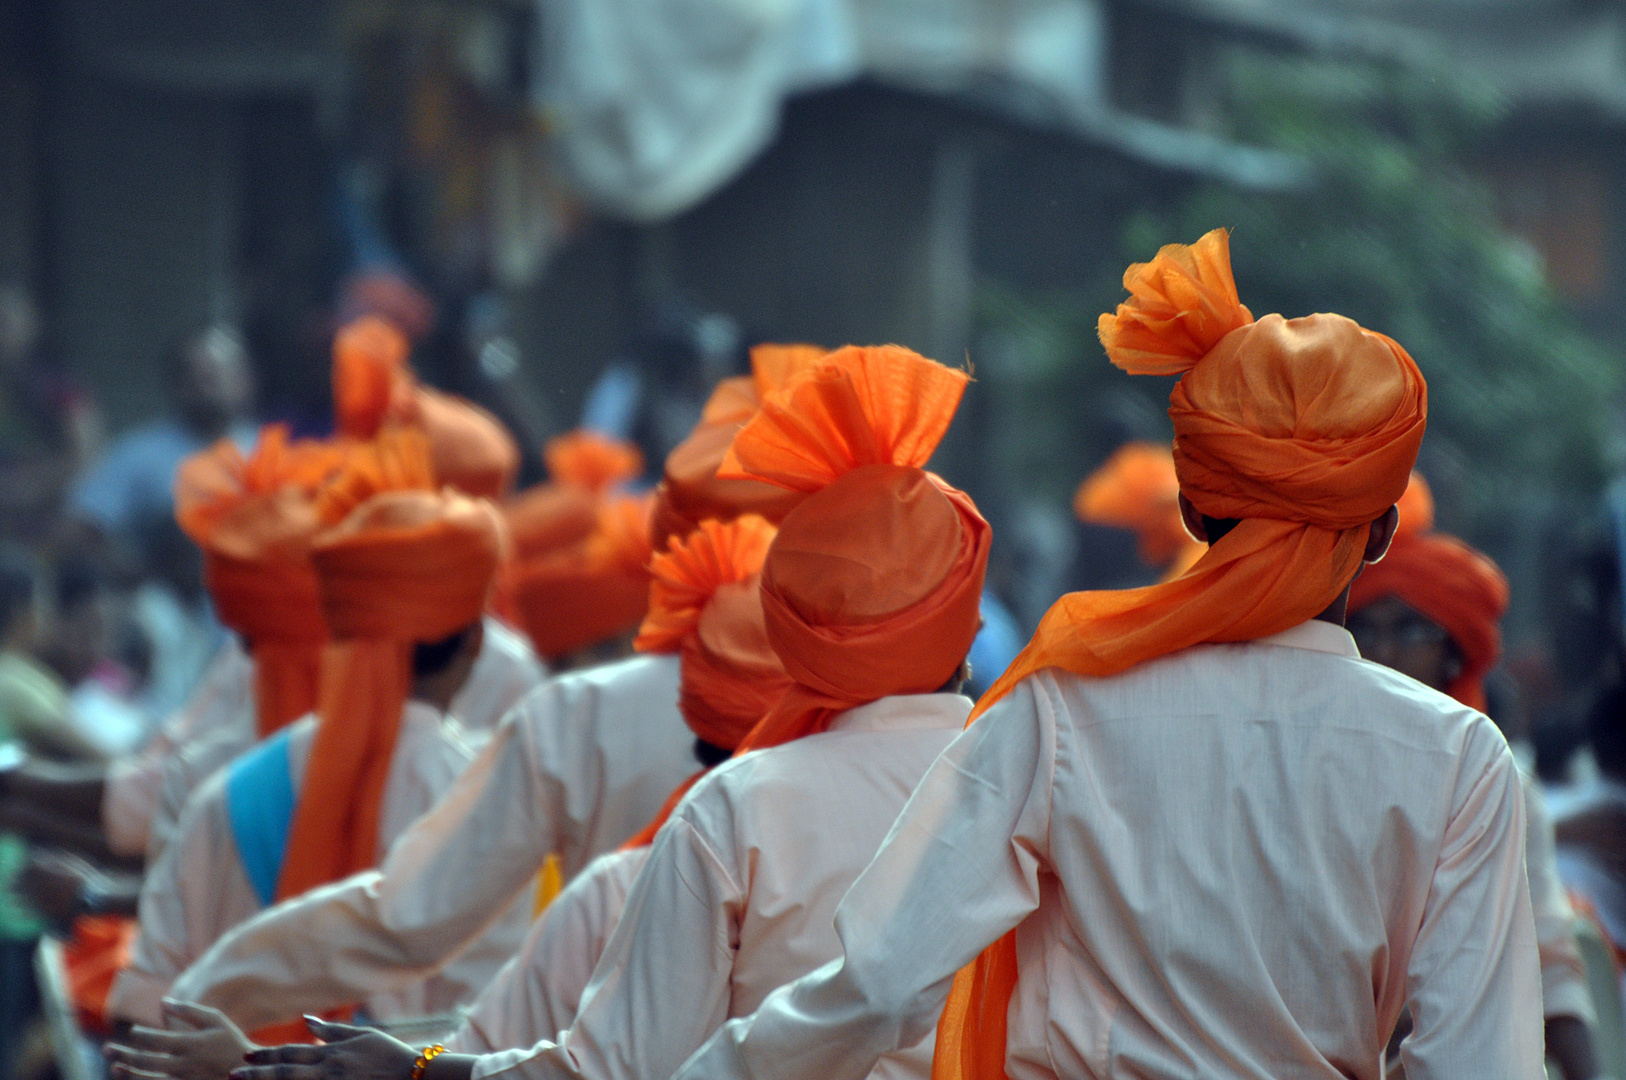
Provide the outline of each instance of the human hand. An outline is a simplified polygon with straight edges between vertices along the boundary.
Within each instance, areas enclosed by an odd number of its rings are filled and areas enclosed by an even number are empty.
[[[296,1044],[258,1049],[245,1055],[246,1067],[241,1066],[230,1072],[230,1080],[408,1080],[418,1057],[418,1049],[378,1030],[322,1021],[308,1015],[305,1019],[313,1034],[325,1041],[323,1045]]]
[[[46,849],[37,849],[30,852],[28,861],[17,880],[17,887],[41,915],[54,925],[65,928],[71,925],[77,916],[84,913],[84,900],[87,885],[100,879],[98,871],[87,861],[69,853]]]
[[[173,1080],[217,1080],[241,1065],[247,1053],[257,1048],[230,1019],[216,1009],[194,1004],[165,1000],[161,1006],[165,1020],[172,1030],[162,1030],[139,1026],[132,1027],[121,1042],[109,1042],[104,1049],[112,1080],[153,1080],[158,1077]]]

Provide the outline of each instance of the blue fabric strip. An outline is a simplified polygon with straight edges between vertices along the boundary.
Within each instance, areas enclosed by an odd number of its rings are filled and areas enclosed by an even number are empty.
[[[264,906],[273,905],[295,802],[289,755],[289,729],[285,728],[238,758],[230,765],[226,785],[226,804],[233,837],[249,881]]]

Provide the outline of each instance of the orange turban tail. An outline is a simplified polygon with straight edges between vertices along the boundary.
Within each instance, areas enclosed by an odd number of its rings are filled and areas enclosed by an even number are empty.
[[[898,346],[840,349],[767,401],[736,438],[721,475],[753,478],[811,494],[785,517],[763,567],[762,599],[768,637],[796,684],[743,742],[740,751],[775,745],[825,729],[835,714],[883,696],[936,691],[951,679],[974,639],[991,532],[969,498],[922,469],[948,428],[969,377]]]
[[[1030,674],[1052,666],[1088,676],[1107,676],[1198,643],[1253,640],[1290,628],[1321,613],[1349,586],[1361,564],[1370,525],[1403,495],[1426,425],[1427,386],[1411,358],[1398,344],[1341,316],[1326,314],[1291,320],[1273,314],[1255,322],[1236,296],[1225,231],[1216,229],[1191,246],[1169,245],[1149,263],[1131,266],[1123,279],[1131,299],[1100,319],[1099,333],[1111,362],[1132,374],[1181,374],[1169,404],[1175,431],[1174,457],[1181,490],[1204,516],[1241,520],[1183,575],[1155,586],[1117,592],[1088,592],[1066,595],[1047,612],[1031,642],[977,704],[973,720]],[[938,1029],[933,1079],[993,1080],[1004,1076],[1006,1014],[1017,977],[1014,934],[1008,934],[958,975]]]
[[[411,687],[411,645],[442,639],[480,618],[503,543],[500,519],[490,505],[449,494],[408,491],[383,493],[362,504],[337,527],[318,538],[311,553],[333,642],[324,655],[318,709],[319,722],[293,817],[276,895],[281,900],[375,864],[381,804],[403,709]]]
[[[314,492],[336,472],[345,452],[335,444],[303,440],[290,442],[285,427],[269,426],[263,429],[253,455],[245,459],[227,439],[183,462],[176,475],[177,519],[204,551],[206,581],[221,621],[244,637],[255,658],[256,731],[262,738],[315,708],[321,647],[328,638],[307,549],[318,525]]]
[[[1384,560],[1365,568],[1350,589],[1349,611],[1353,613],[1386,596],[1394,596],[1446,630],[1463,656],[1463,669],[1445,691],[1468,707],[1485,711],[1484,677],[1501,657],[1500,623],[1510,601],[1509,583],[1493,561],[1455,537],[1432,531],[1432,499],[1421,477],[1415,477],[1401,505],[1401,526]]]
[[[664,551],[671,538],[685,536],[706,519],[725,521],[743,514],[756,514],[775,524],[803,497],[801,492],[745,478],[719,478],[718,471],[737,431],[757,413],[762,401],[809,368],[828,351],[815,346],[762,344],[751,348],[752,375],[721,380],[704,409],[700,423],[686,440],[671,451],[666,460],[652,520],[652,540],[656,551]]]

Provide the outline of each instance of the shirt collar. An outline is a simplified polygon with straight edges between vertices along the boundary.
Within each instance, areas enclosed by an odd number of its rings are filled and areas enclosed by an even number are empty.
[[[965,695],[948,693],[888,696],[843,712],[833,719],[828,730],[839,731],[917,730],[959,730],[967,724],[973,702]]]
[[[1352,635],[1343,627],[1318,619],[1312,619],[1273,635],[1257,639],[1253,644],[1294,648],[1356,658],[1360,655]]]

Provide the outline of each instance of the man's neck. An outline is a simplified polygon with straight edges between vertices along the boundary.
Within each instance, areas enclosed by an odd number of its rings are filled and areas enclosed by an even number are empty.
[[[1346,622],[1347,606],[1351,587],[1347,586],[1332,603],[1320,613],[1313,617],[1316,620],[1328,622],[1340,627],[1344,627]]]

